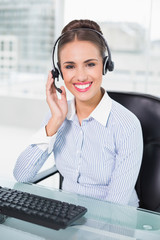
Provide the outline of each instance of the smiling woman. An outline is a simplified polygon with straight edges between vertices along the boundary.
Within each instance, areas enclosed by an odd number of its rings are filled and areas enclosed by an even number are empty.
[[[64,178],[63,184],[62,188],[67,191],[75,192],[83,195],[114,202],[138,206],[138,198],[135,189],[135,185],[141,164],[143,147],[142,133],[140,123],[136,116],[121,105],[110,98],[105,89],[101,88],[103,74],[106,74],[108,70],[112,71],[114,67],[108,45],[102,34],[99,26],[95,22],[88,20],[74,20],[67,25],[62,31],[62,35],[59,37],[54,46],[58,43],[58,69],[54,65],[54,69],[49,73],[46,85],[46,92],[47,100],[50,110],[44,125],[33,138],[29,146],[22,152],[17,160],[14,170],[14,175],[17,180],[24,182],[32,180],[49,156],[53,152],[57,168]],[[61,88],[61,98],[58,98],[55,86],[55,78],[58,78],[60,73],[66,86]],[[72,100],[67,102],[65,87],[75,96]]]
[[[65,85],[70,92],[75,96],[78,109],[81,109],[80,104],[84,103],[88,105],[88,111],[87,115],[89,115],[93,109],[97,106],[102,97],[101,87],[102,79],[103,60],[96,45],[88,41],[76,40],[66,44],[61,50],[60,53],[60,62],[61,72],[62,72]],[[76,113],[79,114],[79,112]]]

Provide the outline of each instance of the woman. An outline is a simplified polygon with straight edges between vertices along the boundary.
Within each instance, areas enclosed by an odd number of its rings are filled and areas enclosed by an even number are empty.
[[[17,180],[23,182],[31,181],[47,159],[51,153],[53,153],[57,168],[64,178],[63,184],[62,188],[67,191],[75,192],[79,194],[122,204],[126,204],[138,206],[138,198],[135,189],[135,185],[141,164],[143,147],[142,133],[140,123],[136,116],[121,105],[110,98],[105,90],[101,87],[102,81],[102,76],[104,72],[106,46],[99,25],[93,21],[87,20],[74,20],[63,29],[62,34],[58,42],[58,62],[59,70],[63,78],[66,87],[74,96],[74,100],[67,102],[65,87],[61,86],[61,98],[58,99],[56,90],[54,86],[54,80],[51,72],[49,73],[46,88],[47,102],[51,111],[45,125],[33,138],[31,143],[21,154],[17,160],[14,171],[14,175]]]

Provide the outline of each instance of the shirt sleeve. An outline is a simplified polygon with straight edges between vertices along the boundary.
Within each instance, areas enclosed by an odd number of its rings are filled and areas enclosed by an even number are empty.
[[[138,124],[131,133],[120,142],[117,150],[116,159],[115,169],[113,171],[108,190],[107,201],[115,202],[117,203],[124,204],[128,204],[131,197],[133,193],[140,168],[142,159],[143,149],[143,140],[141,127],[139,121]]]
[[[47,149],[48,149],[48,153],[50,154],[52,152],[55,141],[57,134],[55,134],[52,136],[47,136],[46,133],[45,127],[42,127],[41,129],[32,136],[29,142],[29,145],[34,144],[36,144],[39,148],[40,149],[44,151]]]
[[[45,127],[42,127],[37,133],[33,135],[28,144],[28,146],[20,155],[17,160],[13,171],[14,176],[18,182],[28,182],[32,180],[43,165],[48,158],[52,152],[54,144],[56,138],[56,134],[51,137],[46,136],[46,134]]]

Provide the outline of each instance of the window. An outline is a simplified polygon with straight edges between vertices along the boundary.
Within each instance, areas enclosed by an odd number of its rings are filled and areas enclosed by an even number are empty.
[[[0,0],[1,9],[0,10],[0,84],[0,93],[8,93],[8,88],[10,94],[15,93],[22,95],[25,93],[29,96],[38,95],[37,88],[44,88],[44,81],[46,81],[46,75],[50,69],[51,61],[51,53],[55,36],[55,6],[56,0],[25,0],[21,1],[15,0]],[[40,95],[43,90],[40,89]]]
[[[115,64],[115,68],[114,72],[108,73],[104,78],[103,84],[106,90],[116,90],[133,91],[149,93],[155,95],[160,96],[160,29],[158,25],[160,18],[159,12],[160,6],[160,0],[119,0],[121,1],[113,0],[101,0],[97,1],[85,0],[78,1],[70,0],[65,0],[65,23],[66,23],[73,19],[91,19],[97,21],[100,25],[106,39],[111,50],[113,60]]]
[[[91,19],[97,21],[100,25],[111,50],[113,60],[115,64],[115,70],[106,74],[103,81],[104,88],[108,90],[118,90],[144,92],[160,96],[160,29],[158,25],[160,19],[159,14],[160,4],[160,0],[97,0],[83,0],[79,1],[71,0],[0,0],[1,7],[0,10],[0,93],[18,94],[29,97],[45,97],[45,84],[48,72],[52,67],[51,57],[53,45],[55,40],[60,34],[61,28],[70,21],[74,19]]]

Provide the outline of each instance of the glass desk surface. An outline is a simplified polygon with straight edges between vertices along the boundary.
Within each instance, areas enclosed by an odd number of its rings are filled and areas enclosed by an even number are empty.
[[[26,184],[14,182],[10,182],[0,178],[0,186],[12,188],[23,191],[68,202],[87,207],[88,211],[83,217],[76,221],[74,225],[62,230],[57,231],[44,227],[13,218],[9,217],[2,223],[0,225],[0,239],[5,240],[9,239],[16,240],[22,239],[24,240],[49,239],[59,240],[64,239],[75,240],[99,240],[103,239],[108,240],[156,240],[160,240],[160,214],[153,212],[137,209],[133,207],[119,205],[86,197],[52,188],[48,188],[34,184]],[[1,214],[0,218],[3,217]]]

